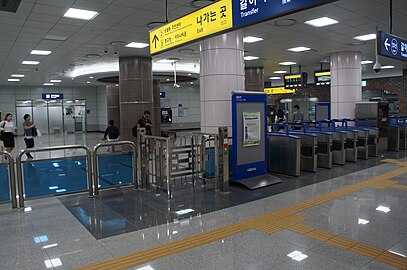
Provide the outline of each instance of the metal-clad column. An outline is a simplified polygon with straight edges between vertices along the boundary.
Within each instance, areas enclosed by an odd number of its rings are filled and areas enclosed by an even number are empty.
[[[152,119],[153,123],[153,135],[156,136],[161,136],[161,110],[160,91],[160,80],[155,79],[154,81],[153,79],[153,112],[154,118]]]
[[[120,129],[120,104],[119,91],[119,87],[115,85],[106,85],[107,108],[107,120],[114,120],[116,126]]]
[[[264,68],[262,67],[246,67],[245,70],[245,91],[263,92],[264,90]]]

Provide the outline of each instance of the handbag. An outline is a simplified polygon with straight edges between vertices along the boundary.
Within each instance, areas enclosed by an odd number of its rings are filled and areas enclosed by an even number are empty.
[[[34,137],[38,136],[38,133],[36,128],[34,126],[32,129],[32,136]]]
[[[4,139],[4,128],[6,123],[4,121],[4,123],[1,129],[0,130],[0,141],[3,141]]]

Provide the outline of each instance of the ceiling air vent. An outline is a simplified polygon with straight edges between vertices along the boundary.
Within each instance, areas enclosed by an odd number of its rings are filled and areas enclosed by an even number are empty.
[[[4,11],[11,12],[15,13],[17,10],[21,2],[21,0],[0,0],[0,11]]]

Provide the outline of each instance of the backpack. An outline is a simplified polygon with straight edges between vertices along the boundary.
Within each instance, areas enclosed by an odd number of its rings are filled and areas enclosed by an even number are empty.
[[[137,139],[137,130],[138,128],[136,124],[132,129],[132,133],[133,137],[136,137]]]

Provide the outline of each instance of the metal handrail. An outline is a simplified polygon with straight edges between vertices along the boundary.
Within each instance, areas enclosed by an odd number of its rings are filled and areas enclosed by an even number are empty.
[[[15,178],[14,163],[14,159],[11,154],[6,151],[0,151],[0,155],[3,155],[7,157],[8,168],[9,178],[9,183],[10,187],[11,197],[12,209],[17,208],[17,195]]]
[[[89,196],[93,198],[93,189],[94,189],[92,177],[92,157],[90,149],[86,146],[82,145],[69,145],[65,146],[56,146],[41,148],[33,148],[25,149],[21,150],[16,159],[17,181],[18,186],[19,200],[19,206],[24,208],[24,186],[23,182],[22,163],[22,156],[27,153],[44,152],[61,150],[78,149],[82,149],[86,151],[86,165],[87,177],[89,192]],[[66,159],[63,156],[62,159]]]
[[[98,156],[97,152],[101,147],[118,146],[128,145],[132,148],[133,164],[133,183],[135,188],[138,188],[137,179],[137,155],[136,153],[137,151],[135,143],[131,141],[118,141],[114,142],[105,142],[97,144],[93,149],[93,170],[94,182],[93,180],[94,186],[94,195],[97,196],[99,195],[99,173]]]

